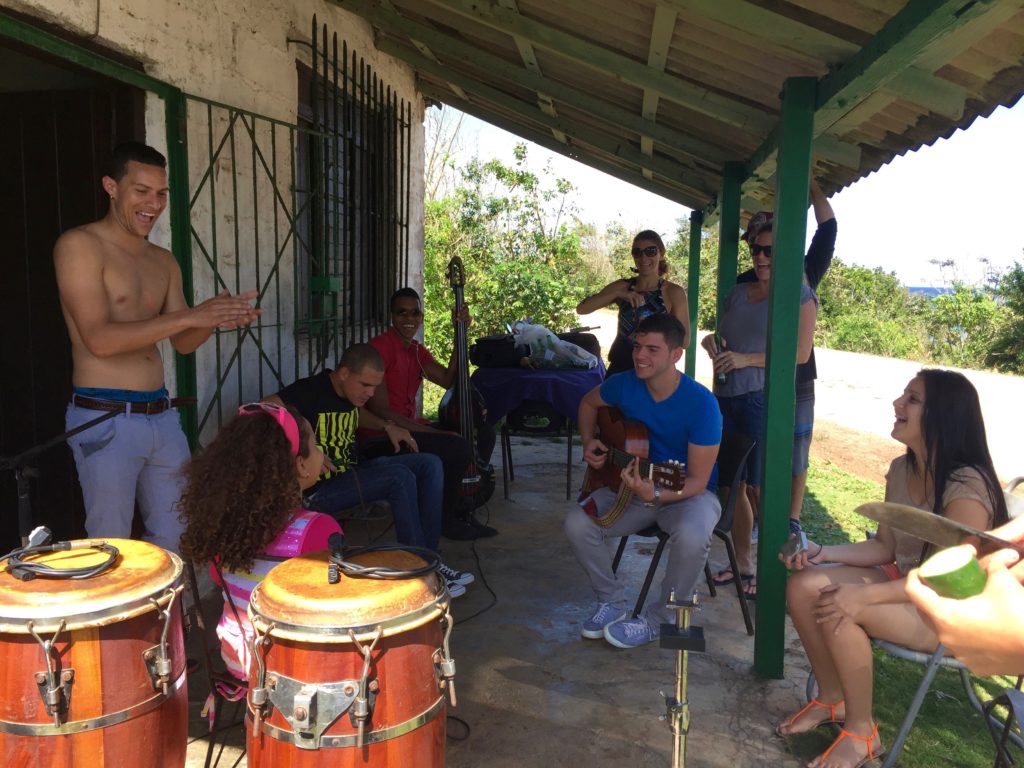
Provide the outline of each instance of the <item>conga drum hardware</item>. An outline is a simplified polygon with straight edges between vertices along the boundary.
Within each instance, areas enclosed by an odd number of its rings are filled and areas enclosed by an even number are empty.
[[[172,672],[172,661],[168,653],[168,644],[167,639],[171,624],[172,611],[175,600],[183,590],[183,584],[167,590],[161,599],[150,598],[150,602],[164,623],[159,644],[145,650],[142,655],[143,661],[149,674],[154,690],[161,690],[165,696],[169,694]],[[161,601],[166,601],[166,607],[161,607]]]
[[[46,667],[46,671],[39,671],[34,674],[34,678],[48,715],[53,717],[55,727],[61,727],[61,714],[66,713],[70,699],[74,673],[74,669],[63,669],[58,676],[53,664],[53,646],[57,639],[64,630],[65,622],[61,621],[60,625],[50,640],[45,640],[35,631],[33,622],[29,621],[26,629],[41,647]]]
[[[443,645],[434,652],[433,660],[435,665],[435,673],[438,679],[438,686],[443,691],[447,690],[453,708],[457,705],[454,681],[456,672],[455,663],[450,654],[449,644],[451,632],[454,625],[450,612],[450,607],[446,606],[445,612],[441,619],[444,628]]]
[[[341,571],[338,584],[325,589],[323,577],[329,554],[323,552],[296,557],[275,567],[253,591],[248,613],[254,630],[247,711],[248,753],[251,768],[282,765],[304,768],[329,763],[336,767],[397,765],[443,766],[446,692],[452,689],[455,668],[447,646],[452,624],[447,591],[438,576],[430,572],[405,579],[352,577]],[[352,563],[371,572],[416,571],[425,561],[407,551],[356,554]]]

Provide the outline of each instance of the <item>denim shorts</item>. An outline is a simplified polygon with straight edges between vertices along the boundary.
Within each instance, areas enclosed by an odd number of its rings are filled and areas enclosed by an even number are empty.
[[[742,477],[748,485],[760,487],[762,460],[762,448],[764,428],[764,390],[751,392],[731,397],[717,396],[723,419],[723,432],[731,432],[748,436],[754,440],[754,445],[748,457]]]
[[[813,435],[815,394],[813,381],[798,384],[796,389],[795,410],[794,443],[792,463],[792,473],[794,477],[804,474],[809,466],[809,451]]]

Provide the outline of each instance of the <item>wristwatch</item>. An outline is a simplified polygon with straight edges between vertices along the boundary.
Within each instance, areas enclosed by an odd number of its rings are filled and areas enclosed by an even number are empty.
[[[653,508],[659,505],[661,496],[661,489],[658,485],[654,485],[654,498],[650,501],[644,502],[644,506],[649,508]]]

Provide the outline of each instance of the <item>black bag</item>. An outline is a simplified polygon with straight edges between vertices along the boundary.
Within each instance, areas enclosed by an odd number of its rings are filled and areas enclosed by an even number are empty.
[[[529,348],[524,345],[516,345],[512,334],[499,334],[478,338],[469,350],[469,360],[478,367],[487,368],[519,367],[521,358],[529,356]]]

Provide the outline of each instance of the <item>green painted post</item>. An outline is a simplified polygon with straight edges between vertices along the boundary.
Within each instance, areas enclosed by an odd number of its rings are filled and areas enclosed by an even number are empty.
[[[719,233],[719,253],[716,319],[720,318],[725,298],[736,284],[739,244],[739,221],[741,202],[741,187],[745,174],[744,163],[730,162],[725,164],[723,171],[720,202]]]
[[[758,547],[758,618],[755,642],[755,670],[764,677],[777,678],[783,677],[786,572],[776,555],[788,536],[794,416],[794,389],[805,237],[816,85],[815,78],[789,78],[784,83],[779,131],[778,169],[774,229],[774,254],[769,303],[768,344],[766,362],[764,465],[761,501],[762,517]]]
[[[185,299],[190,306],[194,303],[194,294],[191,250],[190,199],[187,147],[187,102],[184,93],[178,89],[171,89],[164,98],[165,104],[166,142],[168,155],[169,199],[171,238],[171,250],[179,265],[182,275],[182,286]],[[176,395],[180,397],[197,397],[197,378],[195,354],[182,355],[175,353]],[[191,448],[195,451],[198,441],[198,404],[192,404],[179,408],[182,426]]]
[[[685,357],[685,374],[691,378],[695,378],[697,326],[697,316],[699,289],[701,240],[703,216],[703,211],[693,210],[690,216],[690,230],[687,289],[687,298],[690,327],[690,338]]]

